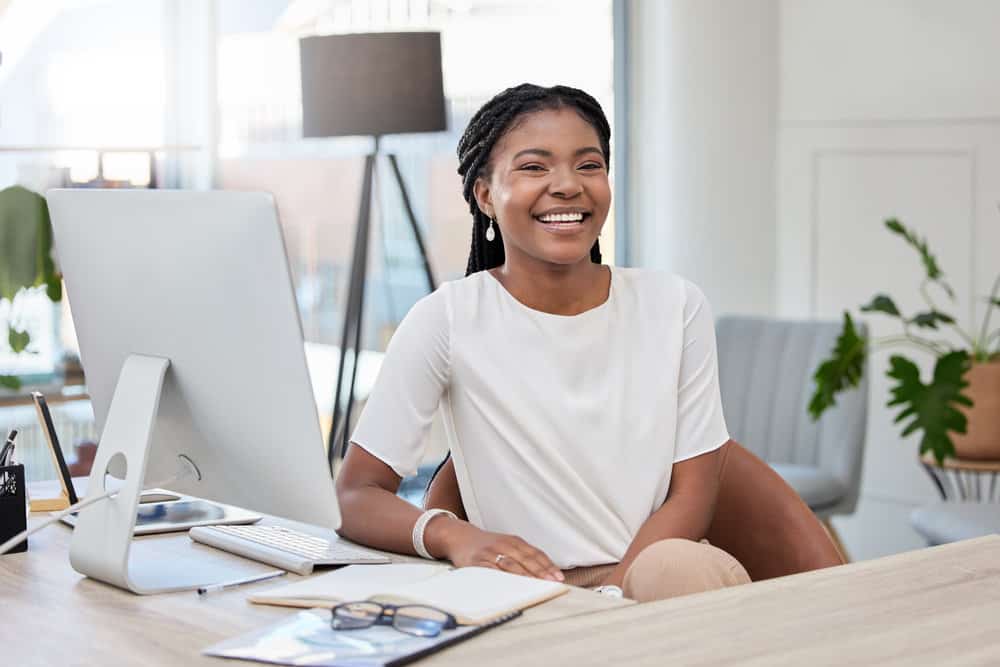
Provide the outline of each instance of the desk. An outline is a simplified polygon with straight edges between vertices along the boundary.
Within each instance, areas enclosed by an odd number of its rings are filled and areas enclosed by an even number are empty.
[[[992,536],[720,591],[642,605],[617,602],[580,589],[526,612],[523,618],[419,662],[420,666],[510,665],[707,664],[811,665],[816,664],[1000,664],[1000,536]],[[219,659],[200,657],[199,650],[224,638],[235,636],[279,619],[290,610],[246,604],[246,592],[284,583],[264,582],[200,599],[192,592],[140,597],[79,576],[68,565],[69,529],[55,525],[32,538],[29,552],[0,557],[0,599],[3,611],[0,638],[5,651],[4,663],[21,665],[86,664],[224,665]],[[186,535],[143,538],[173,541],[177,548],[192,548]]]
[[[63,525],[54,525],[29,538],[28,552],[0,556],[0,662],[4,665],[210,665],[214,666],[248,664],[200,656],[201,649],[222,640],[256,629],[296,612],[290,609],[249,604],[245,600],[247,594],[301,579],[294,575],[240,587],[200,598],[193,591],[153,596],[138,596],[81,576],[70,567],[68,553],[71,530]],[[540,622],[631,605],[629,601],[614,600],[579,588],[552,601],[525,611],[524,615],[494,633]],[[142,537],[142,541],[157,540],[157,546],[183,554],[200,548],[222,553],[203,545],[192,543],[185,533]],[[394,560],[415,561],[420,559],[390,554]],[[308,527],[290,522],[280,522],[304,530]]]
[[[1000,535],[988,537],[707,593],[491,633],[427,659],[426,667],[498,664],[500,655],[506,665],[672,665],[763,665],[1000,664]]]

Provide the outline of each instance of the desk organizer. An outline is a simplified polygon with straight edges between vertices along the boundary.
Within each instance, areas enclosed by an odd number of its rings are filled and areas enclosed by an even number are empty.
[[[25,490],[25,477],[23,464],[0,467],[0,544],[13,537],[27,528],[27,510]],[[6,553],[15,553],[27,551],[28,546],[27,538]]]

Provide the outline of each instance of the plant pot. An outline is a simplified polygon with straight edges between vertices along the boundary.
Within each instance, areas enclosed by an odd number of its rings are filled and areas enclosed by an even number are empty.
[[[966,435],[952,435],[957,457],[962,459],[985,460],[1000,460],[1000,362],[974,363],[966,375],[969,386],[962,392],[974,402],[972,408],[960,408],[968,419]]]

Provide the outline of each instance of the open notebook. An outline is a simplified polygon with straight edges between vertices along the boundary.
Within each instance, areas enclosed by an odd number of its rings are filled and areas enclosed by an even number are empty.
[[[351,565],[323,575],[314,576],[299,582],[266,590],[250,596],[249,600],[255,603],[308,608],[325,606],[330,607],[343,602],[371,600],[395,604],[420,604],[432,606],[451,613],[462,625],[477,625],[490,622],[511,612],[536,605],[565,593],[570,589],[565,584],[516,575],[489,568],[471,567],[452,569],[438,565],[422,564],[391,564],[387,565]]]

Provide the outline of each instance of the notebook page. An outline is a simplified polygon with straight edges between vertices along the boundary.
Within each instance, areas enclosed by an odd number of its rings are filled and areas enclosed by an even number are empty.
[[[260,604],[271,604],[295,606],[310,606],[310,602],[335,604],[341,602],[365,600],[379,593],[399,590],[407,585],[422,581],[448,570],[446,566],[432,564],[373,564],[369,565],[350,565],[322,575],[315,575],[294,583],[265,590],[250,596],[249,601]]]
[[[522,609],[538,604],[568,591],[568,587],[561,583],[516,575],[490,568],[466,567],[457,569],[392,590],[393,596],[436,607],[450,612],[465,624],[477,624],[486,622],[513,610]]]

